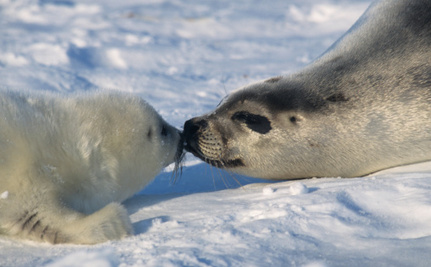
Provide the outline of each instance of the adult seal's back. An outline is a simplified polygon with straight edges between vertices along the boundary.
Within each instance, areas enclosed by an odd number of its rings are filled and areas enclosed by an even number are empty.
[[[250,176],[273,179],[280,179],[333,176],[352,177],[364,175],[383,169],[395,166],[431,160],[431,0],[385,0],[374,3],[347,33],[317,60],[301,71],[293,75],[273,78],[246,86],[229,95],[213,112],[187,121],[183,127],[187,150],[210,164]]]

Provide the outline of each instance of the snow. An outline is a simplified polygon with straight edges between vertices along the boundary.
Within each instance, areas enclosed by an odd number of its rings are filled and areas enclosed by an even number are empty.
[[[118,260],[114,253],[112,249],[104,249],[99,251],[89,252],[81,251],[73,253],[55,262],[45,265],[48,267],[54,267],[59,266],[68,267],[78,266],[77,263],[78,261],[80,267],[105,267],[118,266]]]
[[[370,0],[304,0],[248,1],[147,0],[96,0],[91,2],[83,0],[0,0],[0,88],[27,89],[38,91],[78,92],[88,90],[118,90],[136,93],[153,105],[168,122],[180,128],[187,119],[211,111],[227,93],[250,82],[298,70],[325,51],[359,17],[369,4]],[[135,235],[125,239],[92,246],[66,245],[51,245],[0,237],[0,266],[311,266],[429,266],[431,259],[431,163],[425,163],[386,170],[367,177],[346,179],[338,178],[309,179],[277,183],[240,176],[213,168],[188,154],[181,176],[174,184],[170,165],[153,182],[125,203],[132,219]],[[7,189],[0,188],[0,202],[8,197]]]

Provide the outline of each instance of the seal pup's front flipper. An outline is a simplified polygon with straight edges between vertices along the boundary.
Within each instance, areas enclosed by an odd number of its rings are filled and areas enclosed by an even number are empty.
[[[133,234],[133,229],[126,209],[121,205],[117,203],[112,203],[99,210],[89,215],[78,212],[63,205],[57,200],[49,200],[49,198],[45,198],[45,203],[39,202],[37,206],[32,203],[24,203],[22,198],[14,199],[12,195],[10,200],[6,199],[2,200],[3,204],[8,205],[7,209],[0,205],[0,232],[4,234],[30,240],[38,241],[42,241],[54,244],[63,243],[88,244],[94,244],[104,242],[110,240],[120,239],[129,235]]]

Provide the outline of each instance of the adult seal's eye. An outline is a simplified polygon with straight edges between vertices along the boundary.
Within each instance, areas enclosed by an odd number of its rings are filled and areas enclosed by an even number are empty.
[[[247,127],[252,130],[261,134],[265,134],[269,132],[272,129],[270,121],[265,117],[260,115],[254,114],[244,111],[239,111],[241,112],[236,112],[231,118],[232,120],[241,122],[242,123],[246,124]]]

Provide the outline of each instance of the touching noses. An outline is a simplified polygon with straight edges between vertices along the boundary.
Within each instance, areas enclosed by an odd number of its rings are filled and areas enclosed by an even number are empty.
[[[201,133],[204,129],[208,127],[208,125],[207,121],[199,118],[194,118],[185,122],[184,127],[183,137],[186,144],[185,145],[185,149],[188,151],[196,151],[198,148],[198,141],[199,133]]]

